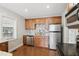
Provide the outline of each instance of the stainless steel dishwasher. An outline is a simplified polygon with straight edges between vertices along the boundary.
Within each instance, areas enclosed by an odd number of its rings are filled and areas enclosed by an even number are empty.
[[[27,36],[27,40],[26,44],[29,45],[34,46],[34,37],[30,35]]]

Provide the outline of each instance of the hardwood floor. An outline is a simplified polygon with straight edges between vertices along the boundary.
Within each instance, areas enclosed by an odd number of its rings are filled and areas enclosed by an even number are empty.
[[[51,50],[45,48],[41,48],[35,47],[25,45],[12,52],[13,54],[13,56],[57,56],[57,54],[58,56],[57,51]]]

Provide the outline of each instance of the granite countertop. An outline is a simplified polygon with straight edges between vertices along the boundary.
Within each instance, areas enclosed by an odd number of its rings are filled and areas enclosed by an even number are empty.
[[[58,44],[57,46],[60,52],[60,55],[62,52],[62,55],[67,56],[79,56],[79,48],[75,45],[77,44]]]
[[[35,37],[33,36],[44,37],[48,37],[48,35],[23,35],[25,36],[29,36],[30,38],[30,36]]]
[[[0,51],[0,56],[12,56],[12,54],[8,52]]]
[[[0,39],[0,43],[6,42],[14,40],[17,40],[15,39]]]

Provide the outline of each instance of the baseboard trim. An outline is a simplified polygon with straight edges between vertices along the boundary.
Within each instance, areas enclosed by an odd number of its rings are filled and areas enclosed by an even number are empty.
[[[7,51],[10,52],[11,52],[24,45],[22,44],[18,45],[16,47],[9,50]]]

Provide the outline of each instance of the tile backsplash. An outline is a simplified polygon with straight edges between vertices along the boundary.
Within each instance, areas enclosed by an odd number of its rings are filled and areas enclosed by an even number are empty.
[[[26,34],[29,35],[35,35],[35,30],[26,30]]]
[[[48,34],[48,30],[47,26],[48,28],[47,24],[37,24],[36,29],[34,30],[26,30],[26,34],[29,35],[38,35],[47,36]]]

